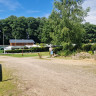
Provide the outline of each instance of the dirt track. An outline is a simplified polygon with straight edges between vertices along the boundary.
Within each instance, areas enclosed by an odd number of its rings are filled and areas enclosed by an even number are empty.
[[[3,61],[3,63],[5,66],[10,68],[14,70],[14,75],[18,77],[20,81],[20,86],[23,91],[22,96],[96,96],[96,73],[95,75],[96,69],[96,64],[94,60],[72,60],[54,59],[47,59],[49,60],[44,59],[28,58],[20,58],[8,57],[0,56],[0,61]]]

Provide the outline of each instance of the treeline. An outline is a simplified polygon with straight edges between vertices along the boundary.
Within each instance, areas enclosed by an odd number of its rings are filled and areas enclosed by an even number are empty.
[[[42,17],[42,18],[27,17],[27,18],[23,16],[24,17],[19,17],[13,16],[13,15],[5,19],[0,20],[0,45],[3,44],[3,38],[4,40],[4,44],[9,44],[9,40],[12,39],[32,39],[37,43],[51,43],[57,45],[61,45],[63,46],[66,41],[66,43],[77,44],[79,47],[81,43],[87,43],[92,42],[90,43],[96,42],[96,25],[95,25],[88,23],[82,24],[83,20],[84,22],[84,17],[88,16],[87,15],[87,12],[89,12],[89,8],[88,8],[85,10],[83,10],[82,5],[83,0],[54,0],[54,5],[53,10],[49,17],[49,18]],[[4,39],[3,37],[4,35]]]
[[[48,19],[44,17],[42,18],[41,18],[37,17],[39,18],[29,17],[27,18],[23,16],[24,17],[17,17],[12,15],[12,16],[9,17],[5,19],[0,20],[0,45],[3,44],[3,35],[4,37],[4,44],[9,44],[9,40],[12,39],[16,39],[14,38],[19,39],[33,39],[34,41],[39,43],[42,42],[42,30],[44,29],[42,29],[47,20]]]

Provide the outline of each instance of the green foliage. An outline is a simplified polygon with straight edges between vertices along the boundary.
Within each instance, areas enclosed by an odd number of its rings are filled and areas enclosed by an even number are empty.
[[[0,53],[3,53],[5,51],[1,50],[0,49]]]
[[[40,43],[40,46],[43,47],[45,46],[45,43]]]
[[[64,48],[61,46],[59,47],[55,47],[53,48],[53,52],[57,54],[59,50],[60,51]]]
[[[70,43],[68,43],[62,42],[63,50],[71,50],[69,51],[73,50],[73,45]]]
[[[96,44],[93,44],[91,48],[93,52],[95,49],[96,51]]]
[[[38,53],[24,53],[23,56],[22,56],[22,52],[20,55],[20,53],[18,54],[2,54],[2,56],[9,56],[16,57],[31,57],[38,56]],[[48,56],[49,54],[49,52],[40,52],[40,55],[43,56]]]
[[[49,50],[49,48],[47,47],[33,47],[30,49],[21,49],[11,50],[6,50],[6,53],[22,53],[22,50],[23,50],[23,53],[30,52],[45,52]]]
[[[86,23],[83,25],[85,30],[85,35],[83,37],[83,42],[86,43],[92,43],[96,42],[96,25],[90,24],[91,23]]]
[[[88,53],[92,55],[93,53],[93,51],[88,51]]]
[[[45,43],[50,43],[52,39],[50,35],[52,34],[50,34],[52,31],[52,25],[50,24],[50,20],[48,19],[49,20],[45,20],[43,28],[42,28],[41,41]]]
[[[83,19],[86,15],[87,17],[87,12],[89,11],[88,9],[84,10],[83,9],[81,5],[82,5],[82,0],[74,1],[76,0],[54,0],[54,8],[49,18],[49,22],[51,26],[50,36],[52,39],[52,43],[55,44],[59,44],[59,45],[63,42],[68,42],[66,43],[70,42],[71,43],[80,45],[82,43],[82,39],[83,35],[85,32],[85,31],[82,25]]]
[[[36,42],[40,43],[42,38],[43,36],[44,38],[44,34],[42,37],[42,33],[43,27],[45,23],[46,18],[42,17],[44,18],[39,18],[29,17],[27,18],[23,16],[21,17],[17,17],[12,15],[12,16],[9,17],[5,19],[0,20],[0,45],[2,45],[3,41],[3,35],[4,37],[4,44],[8,45],[9,43],[9,39],[16,39],[14,38],[19,39],[32,39]]]
[[[91,46],[93,45],[90,44],[83,44],[82,46],[82,50],[85,51],[90,51],[91,50]]]
[[[59,50],[58,55],[63,56],[70,56],[68,55],[72,54],[72,52],[68,50],[64,50],[66,51],[60,51]]]
[[[15,77],[11,74],[13,73],[10,69],[6,68],[3,66],[3,73],[2,71],[3,75],[3,82],[0,82],[0,96],[16,96],[20,95],[21,91],[22,90],[18,89],[18,87],[16,86],[18,86],[17,82],[16,77]],[[14,78],[14,80],[10,80],[13,78]],[[15,82],[15,83],[14,84],[14,82]]]

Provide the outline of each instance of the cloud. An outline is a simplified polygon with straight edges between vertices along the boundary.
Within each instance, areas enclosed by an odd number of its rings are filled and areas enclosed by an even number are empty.
[[[20,3],[16,0],[0,0],[0,4],[1,4],[10,10],[14,10],[18,8],[22,7]]]
[[[41,11],[38,11],[28,10],[27,13],[39,13]]]
[[[88,16],[85,18],[86,22],[90,22],[92,24],[96,24],[96,0],[86,0],[83,5],[83,8],[86,9],[88,7],[90,7],[90,12],[88,12]]]
[[[91,13],[90,11],[88,15],[90,15],[85,18],[86,21],[91,23],[92,24],[96,24],[96,11],[92,11]]]

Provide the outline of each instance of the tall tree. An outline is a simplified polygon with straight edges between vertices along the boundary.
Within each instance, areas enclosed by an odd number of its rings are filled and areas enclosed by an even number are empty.
[[[83,10],[82,6],[82,2],[84,1],[81,0],[54,0],[54,8],[49,18],[50,22],[50,24],[51,24],[54,31],[51,32],[50,35],[53,40],[51,41],[55,44],[60,44],[60,45],[64,43],[62,42],[68,42],[78,44],[80,44],[82,40],[82,36],[84,32],[84,30],[82,24],[83,21],[85,16],[87,16],[87,11],[88,13],[89,9],[88,7],[86,10]]]

